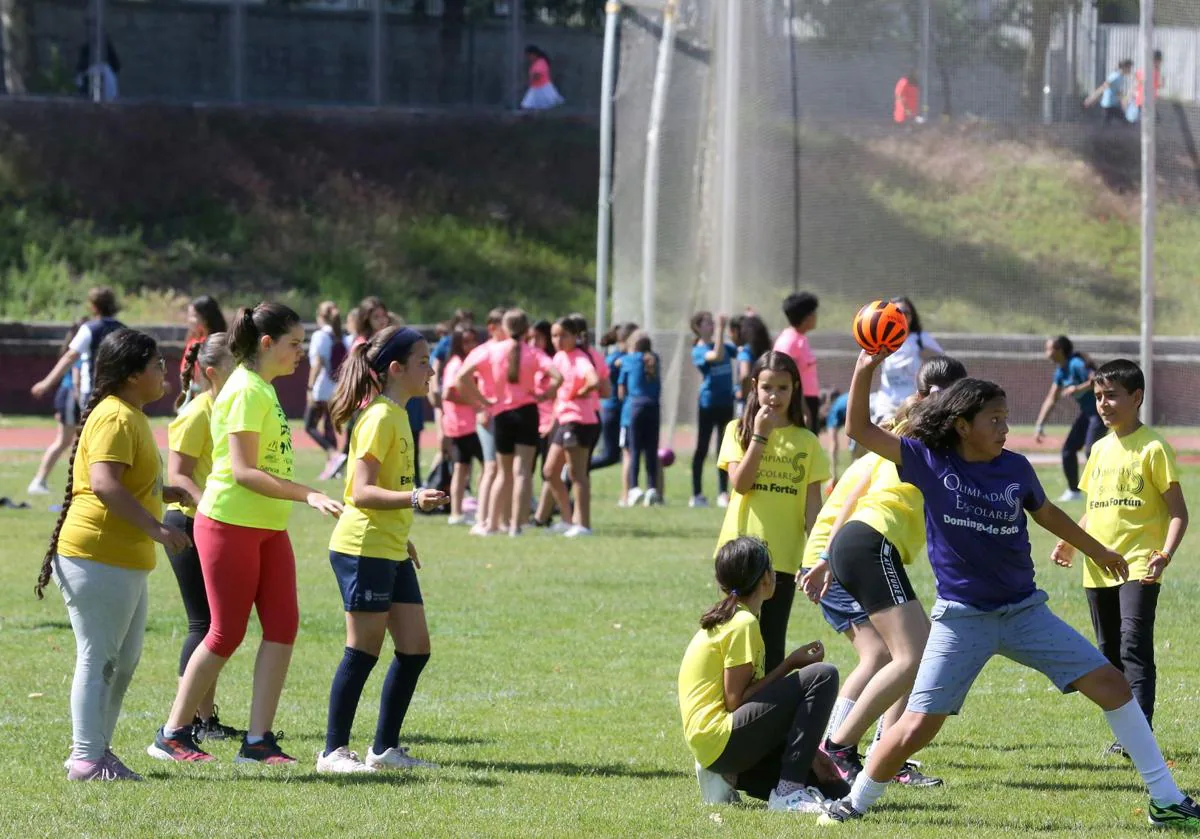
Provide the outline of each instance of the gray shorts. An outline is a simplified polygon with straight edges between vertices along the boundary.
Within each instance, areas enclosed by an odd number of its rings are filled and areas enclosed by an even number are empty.
[[[1072,692],[1072,683],[1108,663],[1104,656],[1076,630],[1052,612],[1047,605],[1048,594],[1039,590],[1021,602],[986,612],[964,604],[937,599],[931,611],[932,626],[907,707],[912,712],[935,715],[958,714],[970,687],[989,660],[998,654],[1043,673],[1064,693]]]

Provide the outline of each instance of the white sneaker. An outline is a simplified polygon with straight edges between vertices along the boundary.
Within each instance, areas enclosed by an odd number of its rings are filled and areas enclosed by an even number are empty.
[[[557,535],[563,535],[573,529],[573,525],[565,521],[559,520],[545,528],[546,532]]]
[[[378,755],[374,752],[373,747],[368,750],[366,762],[367,766],[375,770],[399,770],[415,768],[438,768],[437,764],[415,758],[410,755],[407,747],[389,748],[382,755]]]
[[[1061,494],[1057,500],[1060,503],[1083,501],[1083,493],[1077,490],[1073,490],[1067,489]]]
[[[695,767],[695,773],[699,785],[703,804],[741,804],[740,795],[734,787],[730,785],[724,776],[706,769],[696,762]]]
[[[717,507],[723,509],[729,507],[729,497],[728,493],[722,493],[718,495],[717,502]]]
[[[470,535],[480,537],[489,537],[493,535],[495,531],[490,531],[482,523],[476,523],[470,530]]]
[[[572,538],[589,537],[593,535],[592,529],[576,525],[572,527],[563,534],[567,538]]]
[[[328,754],[319,754],[317,759],[316,772],[324,774],[345,774],[368,773],[376,770],[361,761],[356,753],[351,751],[346,747],[341,747]]]
[[[630,489],[626,499],[627,506],[632,507],[637,506],[644,496],[643,490],[639,487],[634,487]]]
[[[473,516],[469,516],[464,514],[465,515],[453,516],[448,517],[447,522],[448,526],[474,526],[476,522]]]
[[[508,530],[508,536],[511,538],[520,538],[523,534],[522,528],[519,527]]]
[[[662,499],[657,490],[653,489],[648,489],[642,500],[645,507],[650,507],[663,504]]]
[[[691,498],[689,502],[689,508],[707,508],[709,505],[707,498],[702,495],[696,495]]]
[[[49,495],[51,491],[48,485],[45,481],[39,481],[35,479],[27,486],[27,495]]]
[[[773,789],[770,795],[768,803],[768,809],[774,811],[797,812],[801,813],[822,814],[826,812],[825,803],[826,799],[816,787],[808,787],[796,790],[786,796],[779,796]]]

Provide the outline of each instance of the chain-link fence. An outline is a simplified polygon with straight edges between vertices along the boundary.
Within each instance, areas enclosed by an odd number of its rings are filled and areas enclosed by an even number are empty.
[[[664,4],[677,25],[663,76],[663,4],[626,3],[617,104],[613,319],[653,324],[668,367],[681,372],[679,392],[664,397],[666,417],[690,423],[698,377],[689,368],[689,316],[704,309],[735,315],[753,307],[776,335],[786,325],[779,304],[792,291],[810,291],[820,298],[819,323],[812,335],[826,383],[844,386],[852,353],[847,327],[854,311],[869,299],[902,295],[913,298],[925,329],[937,335],[1074,335],[1098,356],[1135,352],[1139,323],[1140,59],[1136,8],[1071,0],[873,0],[834,4],[819,0],[686,0]],[[1200,2],[1158,0],[1159,81],[1156,335],[1195,334],[1194,292],[1200,255],[1200,164],[1193,136],[1200,131]],[[990,358],[1012,355],[1008,378],[1035,379],[1034,410],[1048,380],[1038,341],[952,337],[944,343],[967,355],[987,344]],[[1163,392],[1176,422],[1200,408],[1200,382],[1188,378],[1186,399]],[[650,123],[657,79],[665,94],[661,127]],[[1101,337],[1133,336],[1133,345],[1106,346]],[[656,171],[657,202],[647,202],[645,187]],[[1172,394],[1185,384],[1172,375]],[[1174,347],[1190,360],[1193,348]]]

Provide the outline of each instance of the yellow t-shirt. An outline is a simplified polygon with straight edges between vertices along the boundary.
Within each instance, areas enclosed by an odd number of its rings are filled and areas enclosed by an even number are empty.
[[[764,645],[758,619],[750,612],[739,605],[737,612],[728,622],[708,630],[701,629],[693,637],[684,655],[678,676],[678,696],[686,742],[701,766],[710,766],[724,751],[732,730],[732,713],[725,709],[724,671],[749,663],[753,664],[755,681],[764,677]]]
[[[193,398],[168,426],[168,446],[171,451],[197,459],[192,474],[193,482],[203,490],[208,476],[212,468],[212,455],[213,447],[210,425],[213,403],[211,394],[207,390]],[[196,506],[189,501],[169,505],[168,509],[177,510],[192,518],[196,516]]]
[[[802,563],[802,569],[810,569],[818,563],[820,553],[828,548],[832,527],[845,504],[848,494],[871,472],[879,455],[869,453],[854,461],[847,468],[824,503],[807,538]]]
[[[155,542],[146,533],[124,518],[110,511],[92,491],[90,483],[90,465],[107,461],[126,465],[120,482],[155,519],[162,520],[162,494],[161,461],[150,424],[144,412],[111,395],[102,400],[90,414],[82,431],[73,466],[72,500],[58,540],[57,553],[62,556],[84,558],[123,568],[150,571],[156,566]]]
[[[233,476],[229,434],[240,432],[254,432],[259,434],[257,469],[290,481],[293,476],[294,459],[289,425],[274,388],[248,367],[240,364],[231,375],[213,404],[210,427],[213,444],[212,465],[198,511],[210,519],[232,525],[280,531],[286,529],[292,505],[290,500],[269,498],[238,485]]]
[[[716,549],[742,535],[758,536],[767,543],[776,571],[794,574],[800,567],[805,548],[805,519],[808,485],[829,479],[830,475],[828,460],[816,436],[797,425],[774,430],[770,435],[760,462],[753,491],[746,495],[732,491]],[[727,469],[729,464],[743,460],[745,454],[737,438],[738,421],[734,420],[727,426],[718,458],[718,468]]]
[[[866,493],[858,502],[848,521],[856,521],[866,524],[888,539],[897,549],[904,564],[909,564],[918,557],[926,542],[923,497],[917,487],[899,480],[896,464],[876,455],[870,483]]]
[[[387,510],[357,508],[352,501],[355,463],[369,455],[380,463],[377,485],[384,489],[400,492],[413,491],[415,482],[414,441],[406,409],[381,395],[371,402],[360,415],[353,430],[344,496],[344,510],[336,525],[329,546],[330,550],[354,556],[363,556],[401,561],[408,559],[407,544],[414,515],[411,507]]]
[[[1112,432],[1094,445],[1081,478],[1080,488],[1086,492],[1086,531],[1103,544],[1123,555],[1129,564],[1129,580],[1141,580],[1146,576],[1150,551],[1163,549],[1170,518],[1163,496],[1172,483],[1180,481],[1174,449],[1153,429],[1143,426],[1136,431],[1121,438]],[[1109,577],[1089,558],[1084,558],[1084,587],[1095,588],[1117,586],[1121,581]]]

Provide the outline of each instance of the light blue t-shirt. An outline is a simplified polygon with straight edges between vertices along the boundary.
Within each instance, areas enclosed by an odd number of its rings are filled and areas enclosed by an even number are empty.
[[[1060,388],[1082,384],[1088,380],[1090,373],[1086,362],[1081,355],[1073,355],[1065,365],[1057,369],[1054,376],[1054,384]],[[1094,416],[1098,414],[1093,389],[1085,389],[1074,394],[1074,398],[1077,402],[1082,413],[1088,416]]]
[[[733,372],[736,378],[735,387],[736,397],[739,401],[745,399],[745,395],[742,391],[742,379],[738,371],[742,362],[746,362],[752,367],[756,360],[753,355],[750,345],[746,344],[740,347],[737,352],[736,359],[738,363],[738,368]]]
[[[633,409],[636,403],[659,402],[661,394],[661,377],[662,369],[661,360],[656,353],[652,353],[657,373],[650,377],[646,368],[646,360],[643,353],[630,353],[622,356],[618,383],[625,388],[626,397],[621,414],[621,425],[626,428],[632,425]]]
[[[1127,77],[1119,70],[1110,74],[1106,79],[1108,86],[1103,92],[1100,105],[1105,108],[1122,106],[1121,100],[1124,95],[1127,82]]]
[[[695,366],[703,376],[699,392],[699,408],[707,408],[727,406],[731,407],[734,403],[733,363],[738,351],[736,346],[726,341],[723,361],[710,363],[705,356],[714,349],[715,344],[697,343],[693,348],[692,359]]]
[[[622,405],[617,386],[619,379],[620,370],[625,353],[622,352],[615,346],[608,350],[606,358],[606,365],[608,369],[610,381],[612,385],[610,396],[603,400],[602,407],[608,411],[619,411]]]

